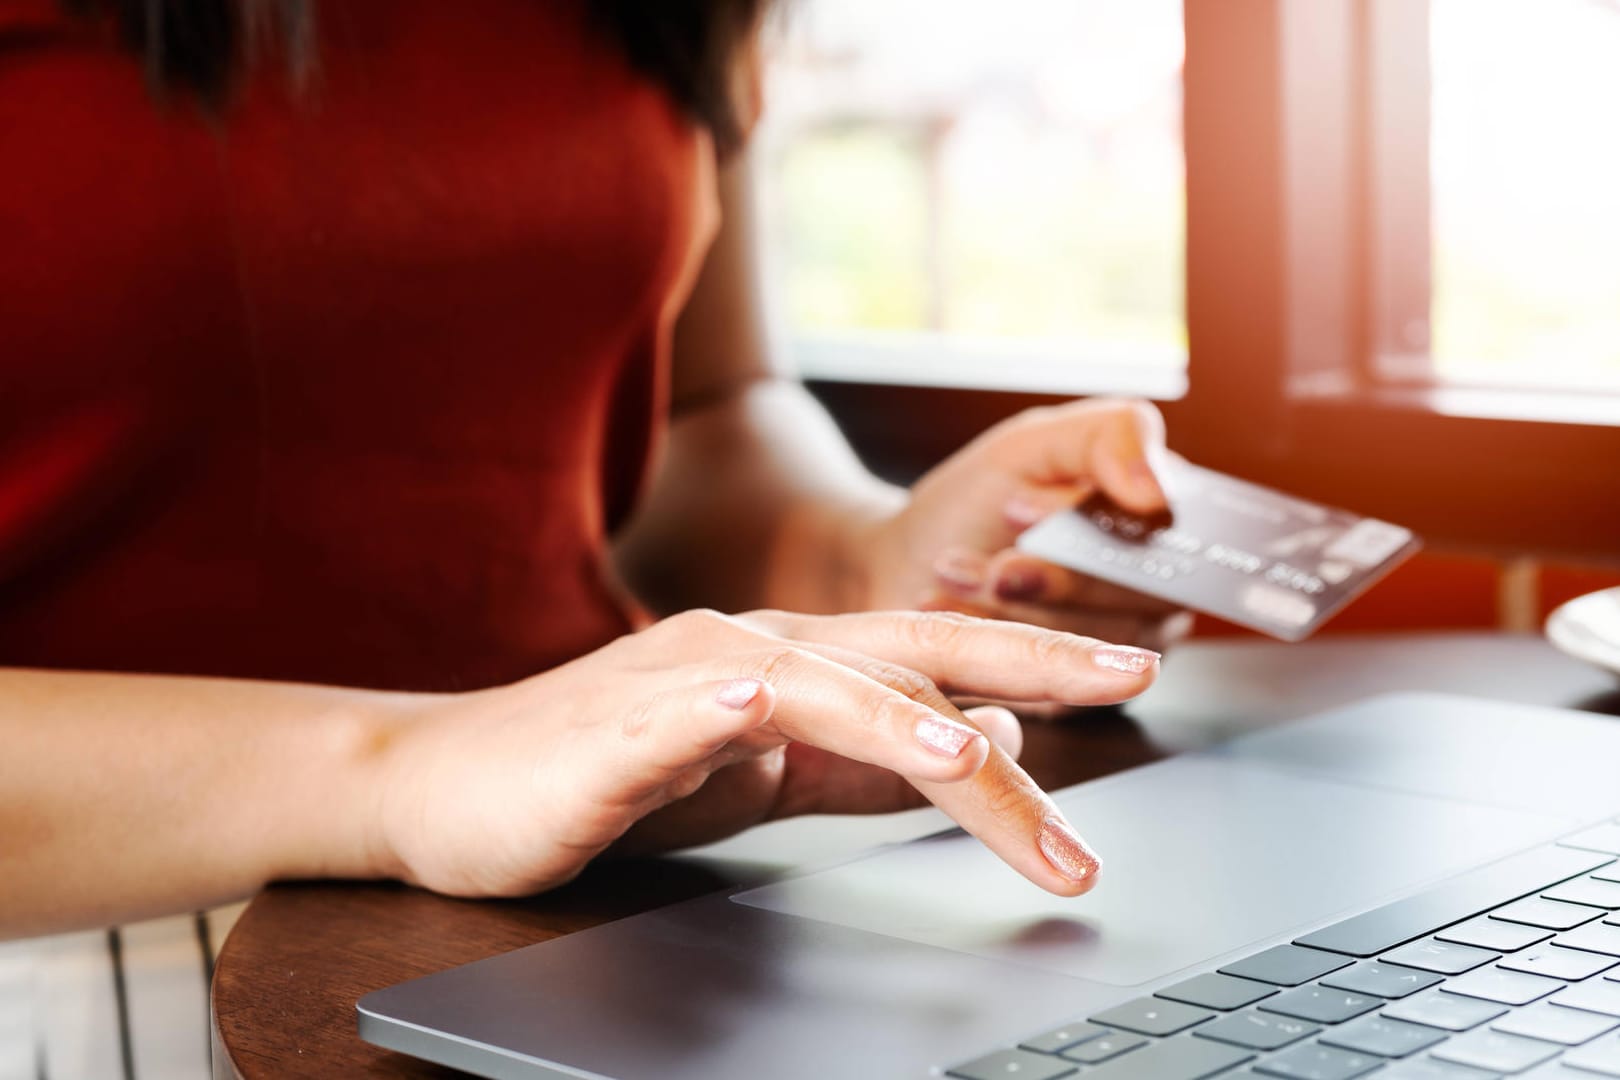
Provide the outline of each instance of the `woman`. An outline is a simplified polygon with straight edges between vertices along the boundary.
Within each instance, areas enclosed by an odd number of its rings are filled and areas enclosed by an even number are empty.
[[[1016,763],[1017,723],[1003,708],[956,709],[948,694],[1062,704],[1118,701],[1142,690],[1157,672],[1157,653],[1095,640],[1151,638],[1166,610],[1016,555],[1017,529],[1097,486],[1143,512],[1163,501],[1147,460],[1163,437],[1148,406],[1100,401],[1029,413],[991,431],[903,493],[864,474],[813,400],[770,367],[757,309],[742,139],[758,111],[757,4],[350,0],[321,8],[230,0],[106,0],[68,17],[47,0],[13,0],[0,16],[0,298],[0,695],[1,938],[211,906],[283,877],[393,877],[459,896],[518,895],[564,883],[600,852],[689,845],[786,813],[889,810],[930,798],[1042,889],[1075,896],[1095,883],[1098,860]],[[949,607],[1020,620],[1000,623],[932,609]]]

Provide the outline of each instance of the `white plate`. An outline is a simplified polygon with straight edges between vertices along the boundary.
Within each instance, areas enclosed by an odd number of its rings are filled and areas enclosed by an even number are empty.
[[[1570,655],[1620,675],[1620,588],[1611,588],[1578,597],[1563,604],[1549,615],[1545,629],[1548,639],[1558,648]]]

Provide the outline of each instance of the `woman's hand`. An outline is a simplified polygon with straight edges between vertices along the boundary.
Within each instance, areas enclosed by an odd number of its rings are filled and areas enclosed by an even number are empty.
[[[1187,631],[1189,616],[1170,604],[1064,569],[1020,552],[1012,546],[1017,534],[1054,511],[1074,506],[1099,488],[1129,510],[1147,514],[1164,508],[1165,498],[1149,461],[1165,454],[1162,418],[1147,402],[1102,399],[1029,410],[997,425],[919,480],[903,508],[860,533],[855,542],[867,555],[868,606],[955,610],[1032,623],[1160,650]]]
[[[411,703],[385,750],[375,843],[386,871],[434,890],[461,895],[520,895],[562,884],[607,848],[658,849],[711,840],[764,820],[795,813],[886,811],[931,799],[1033,883],[1060,895],[1079,895],[1096,882],[1097,860],[1044,794],[1012,760],[1020,738],[1015,719],[997,708],[964,715],[945,695],[958,693],[1029,702],[1107,703],[1135,696],[1156,677],[1156,658],[1138,651],[1026,625],[923,612],[806,616],[767,611],[733,618],[699,610],[672,617],[560,668],[507,687]]]

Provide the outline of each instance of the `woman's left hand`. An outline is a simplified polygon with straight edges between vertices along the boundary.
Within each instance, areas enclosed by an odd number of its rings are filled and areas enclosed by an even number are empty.
[[[1186,633],[1191,616],[1170,604],[1036,559],[1012,547],[1017,534],[1050,513],[1074,506],[1099,488],[1127,509],[1148,514],[1164,508],[1165,496],[1150,462],[1165,454],[1162,418],[1152,405],[1143,401],[1099,399],[1025,411],[994,427],[920,479],[905,506],[864,535],[869,608],[947,609],[1030,623],[1159,650]]]

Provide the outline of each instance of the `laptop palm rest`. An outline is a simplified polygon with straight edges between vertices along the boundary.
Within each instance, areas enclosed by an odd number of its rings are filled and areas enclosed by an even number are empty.
[[[1375,905],[1393,896],[1523,848],[1571,825],[1567,818],[1299,775],[1260,764],[1191,756],[1071,790],[1058,797],[1060,807],[1104,857],[1103,879],[1092,893],[1076,898],[1053,897],[1022,879],[967,833],[953,831],[733,896],[741,904],[1129,988],[1293,929]]]

